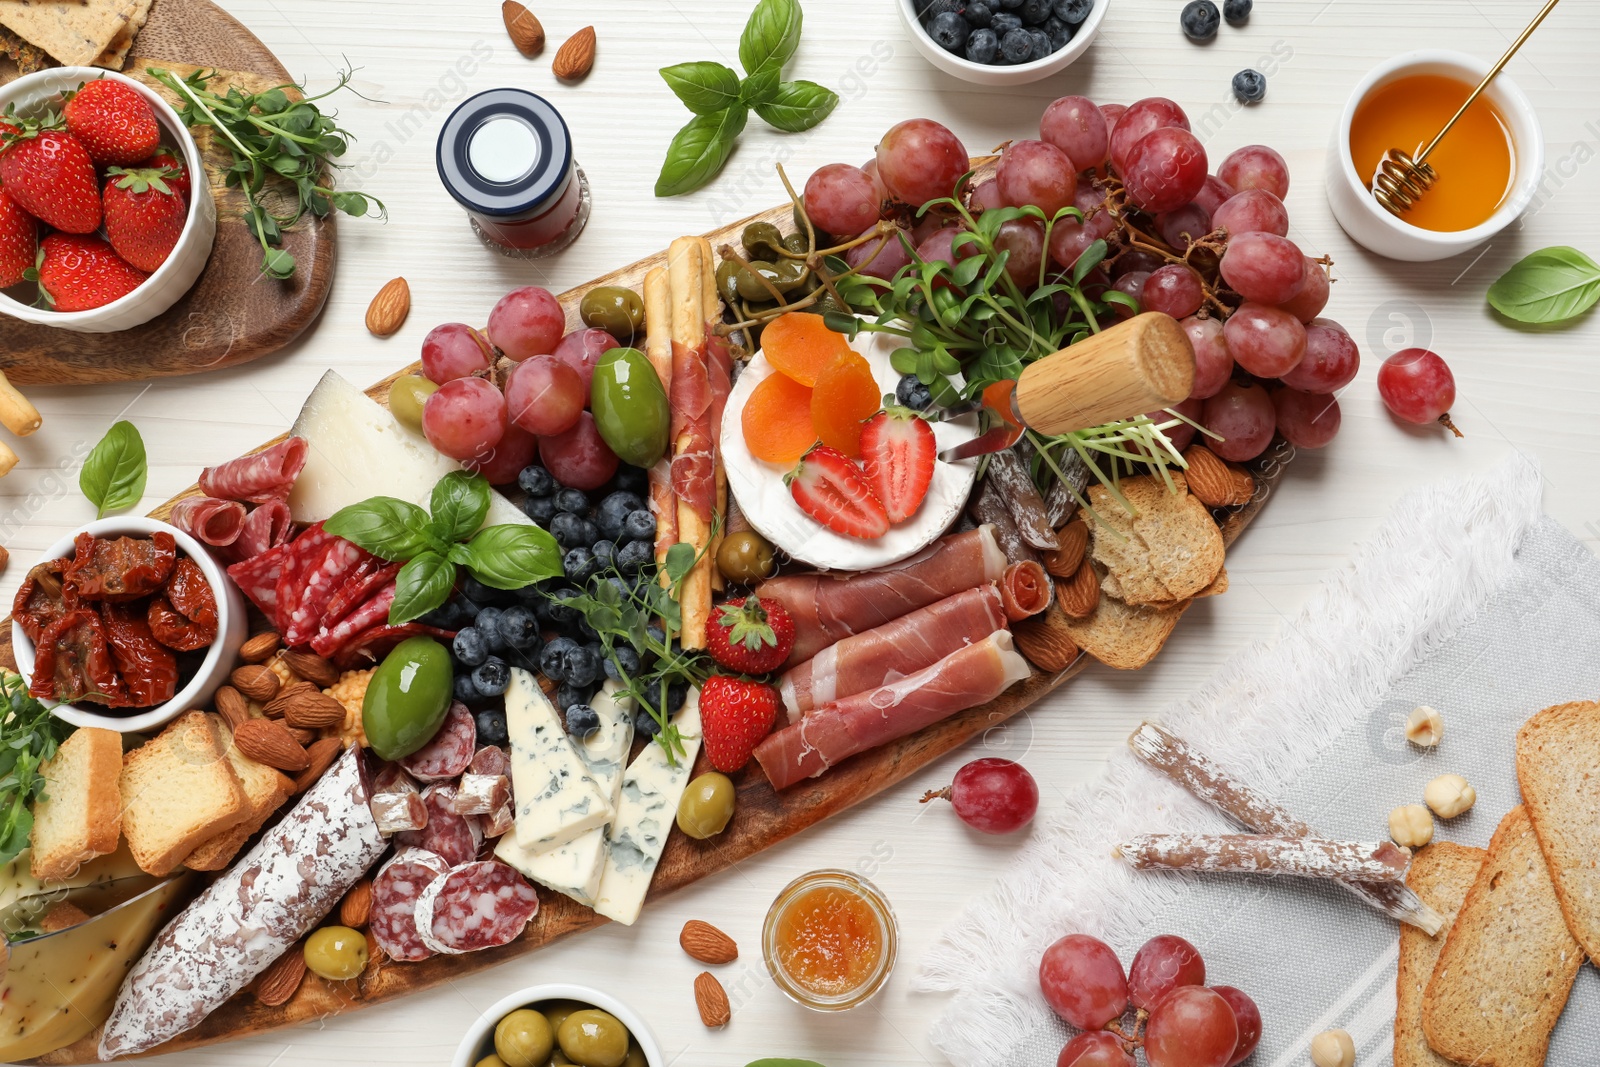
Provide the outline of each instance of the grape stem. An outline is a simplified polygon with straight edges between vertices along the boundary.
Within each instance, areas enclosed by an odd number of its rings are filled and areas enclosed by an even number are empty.
[[[925,804],[937,799],[951,800],[952,796],[951,787],[948,786],[938,790],[930,790],[926,792],[919,802]]]
[[[1438,421],[1453,433],[1456,438],[1465,438],[1464,434],[1453,422],[1448,412],[1440,415]]]

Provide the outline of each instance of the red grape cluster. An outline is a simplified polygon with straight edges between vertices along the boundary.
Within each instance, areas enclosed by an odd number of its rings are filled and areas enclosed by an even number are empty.
[[[1040,986],[1046,1001],[1062,1019],[1083,1031],[1072,1038],[1061,1051],[1056,1067],[1135,1067],[1134,1049],[1142,1048],[1149,1067],[1232,1067],[1250,1056],[1261,1039],[1262,1023],[1258,1008],[1249,996],[1232,986],[1206,986],[1206,966],[1196,946],[1176,935],[1157,935],[1140,948],[1126,974],[1113,948],[1094,937],[1078,934],[1065,936],[1046,949],[1040,964]],[[1131,1008],[1137,1013],[1131,1025],[1121,1022]]]

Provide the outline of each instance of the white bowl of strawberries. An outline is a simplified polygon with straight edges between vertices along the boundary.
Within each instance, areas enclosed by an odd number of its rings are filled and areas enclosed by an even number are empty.
[[[31,323],[86,333],[115,332],[137,326],[169,310],[193,285],[209,258],[216,232],[216,208],[197,144],[175,112],[155,91],[126,76],[96,68],[66,67],[37,72],[0,87],[0,313]]]

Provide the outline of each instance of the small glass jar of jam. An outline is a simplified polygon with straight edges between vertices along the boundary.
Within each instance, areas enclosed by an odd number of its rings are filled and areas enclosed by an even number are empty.
[[[886,983],[897,956],[897,925],[888,903],[874,885],[845,870],[825,869],[805,874],[782,889],[767,914],[763,930],[763,954],[769,971],[781,991],[798,1003],[817,1011],[842,1011],[866,1002]]]
[[[568,128],[559,113],[543,98],[520,89],[500,88],[474,95],[457,107],[441,129],[436,152],[437,169],[447,190],[467,210],[472,226],[485,245],[507,256],[529,259],[542,258],[563,250],[578,236],[589,218],[591,199],[586,179],[574,160]]]

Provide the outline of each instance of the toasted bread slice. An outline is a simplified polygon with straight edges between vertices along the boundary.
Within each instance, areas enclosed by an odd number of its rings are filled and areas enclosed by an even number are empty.
[[[123,808],[123,829],[136,862],[147,874],[165,876],[202,843],[247,819],[252,809],[239,777],[226,755],[217,717],[195,710],[170,723],[160,735],[124,756],[120,784]]]
[[[1225,550],[1221,532],[1207,508],[1189,493],[1183,474],[1174,472],[1175,493],[1159,477],[1143,476],[1123,480],[1119,486],[1125,500],[1137,510],[1132,516],[1103,484],[1090,487],[1089,498],[1094,510],[1087,515],[1092,537],[1092,556],[1107,569],[1101,589],[1130,605],[1171,604],[1192,598],[1211,584],[1222,570]]]
[[[1421,1025],[1424,992],[1455,917],[1487,856],[1487,851],[1440,840],[1420,850],[1414,858],[1406,878],[1407,885],[1446,920],[1444,928],[1436,937],[1408,924],[1401,924],[1397,986],[1397,1006],[1394,1031],[1393,1067],[1453,1067],[1453,1063],[1431,1050]]]
[[[1448,1059],[1478,1067],[1536,1067],[1544,1063],[1551,1032],[1561,1014],[1584,956],[1567,927],[1526,808],[1519,805],[1505,816],[1492,837],[1488,855],[1469,890],[1437,960],[1423,997],[1422,1026],[1430,1048]]]
[[[61,744],[54,758],[40,770],[46,784],[44,797],[34,806],[34,822],[31,834],[31,874],[44,883],[70,878],[84,862],[116,850],[121,834],[121,800],[118,782],[122,761],[121,735],[117,731],[95,728],[80,728]]]
[[[221,870],[228,865],[243,846],[294,791],[294,782],[282,773],[244,756],[233,742],[231,733],[225,724],[218,724],[228,760],[239,778],[250,805],[250,815],[242,822],[202,843],[183,862],[184,866],[197,871]]]
[[[1600,959],[1600,824],[1596,820],[1600,798],[1600,703],[1582,702],[1551,706],[1528,720],[1518,732],[1516,768],[1519,784],[1568,928],[1591,959]]]
[[[1139,669],[1153,659],[1163,646],[1191,602],[1186,600],[1169,607],[1131,606],[1114,597],[1103,594],[1095,610],[1085,619],[1077,620],[1064,616],[1061,624],[1072,641],[1079,647],[1110,667],[1125,670]]]

